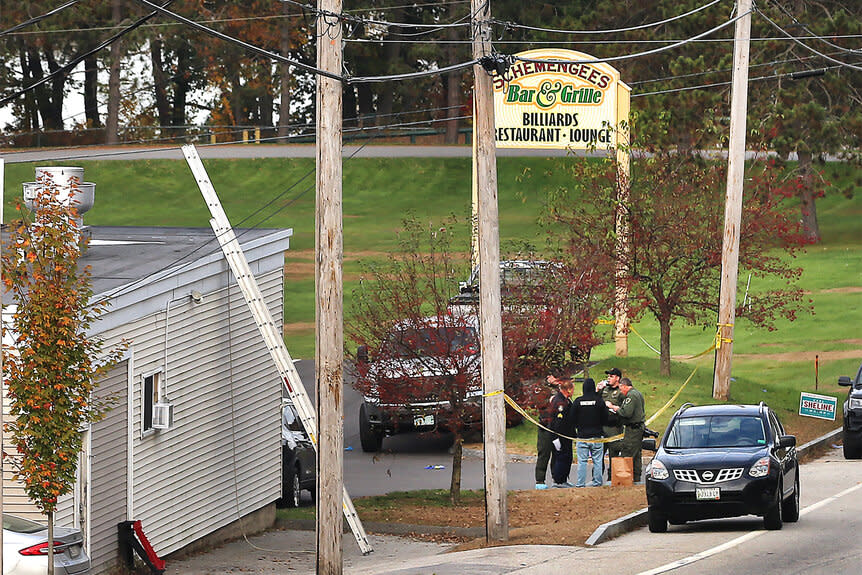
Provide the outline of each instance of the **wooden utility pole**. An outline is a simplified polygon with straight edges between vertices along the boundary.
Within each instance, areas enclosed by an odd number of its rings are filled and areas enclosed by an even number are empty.
[[[736,22],[735,33],[730,125],[725,216],[722,258],[722,269],[714,376],[713,399],[726,401],[729,396],[738,272],[739,235],[741,222],[746,134],[747,93],[752,0],[737,0],[737,14],[743,16]]]
[[[2,525],[4,500],[3,496],[4,486],[4,460],[3,462],[4,433],[3,408],[6,402],[5,375],[2,352],[0,352],[0,525]],[[3,158],[0,158],[0,227],[3,223],[3,205],[5,197],[5,162]],[[3,288],[0,283],[0,323],[2,323],[2,313],[3,305],[2,298]],[[0,529],[0,550],[3,550],[3,536],[2,529]],[[0,574],[4,569],[2,553],[0,553]],[[0,258],[0,278],[2,278],[2,258]],[[0,338],[2,338],[2,326],[0,326]]]
[[[630,97],[618,97],[617,110],[616,147],[617,167],[617,203],[615,207],[615,251],[616,255],[614,296],[615,324],[614,334],[615,344],[615,356],[628,357],[628,342],[629,318],[628,286],[631,246],[631,238],[628,208],[630,196],[631,167],[630,156],[630,128],[628,124],[630,108]]]
[[[316,95],[316,207],[315,238],[316,348],[317,417],[319,433],[317,501],[317,575],[340,575],[343,569],[342,552],[343,436],[343,282],[342,270],[343,248],[342,211],[342,83],[338,80],[318,75]],[[320,16],[317,20],[317,69],[337,75],[342,74],[342,24],[340,19]],[[317,0],[320,13],[341,14],[342,0]]]
[[[479,254],[480,278],[479,284],[481,356],[482,360],[484,459],[486,516],[486,538],[488,542],[508,540],[507,485],[506,469],[505,404],[503,393],[503,365],[500,281],[499,220],[498,211],[494,106],[491,76],[479,63],[474,68],[474,95],[475,101],[474,130],[476,134],[476,150],[474,154],[475,172],[477,181]],[[472,0],[473,26],[473,56],[478,59],[491,55],[490,34],[490,1]]]

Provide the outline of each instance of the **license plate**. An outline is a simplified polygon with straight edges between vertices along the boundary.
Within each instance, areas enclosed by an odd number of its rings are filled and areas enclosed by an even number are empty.
[[[716,487],[711,488],[696,488],[696,500],[720,500],[720,488]]]
[[[433,426],[435,423],[435,419],[433,413],[432,415],[416,416],[414,418],[414,427],[422,427]]]

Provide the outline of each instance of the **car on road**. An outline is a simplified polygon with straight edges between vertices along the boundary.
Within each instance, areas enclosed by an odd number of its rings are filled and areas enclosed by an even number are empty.
[[[674,414],[658,447],[654,439],[644,439],[644,448],[657,451],[645,474],[645,484],[648,503],[648,523],[651,532],[665,532],[669,523],[676,525],[695,520],[741,516],[751,514],[763,517],[764,528],[772,530],[781,529],[784,522],[796,522],[799,517],[800,485],[795,436],[787,434],[775,412],[762,402],[758,405],[713,405],[695,406],[687,403]]]
[[[294,406],[288,401],[284,401],[282,405],[281,430],[282,458],[282,497],[278,502],[280,506],[300,507],[301,491],[308,490],[313,501],[316,494],[316,455],[315,450],[297,414]]]
[[[845,459],[862,459],[862,365],[853,380],[848,376],[840,376],[837,383],[841,386],[849,387],[847,398],[843,405],[843,451]]]
[[[47,525],[25,518],[3,513],[3,573],[11,575],[45,575],[48,571],[48,548]],[[82,532],[78,529],[54,526],[54,575],[82,575],[90,573],[90,559],[84,549]]]

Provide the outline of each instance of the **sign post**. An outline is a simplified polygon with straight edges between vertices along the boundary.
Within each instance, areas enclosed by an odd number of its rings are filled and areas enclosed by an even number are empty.
[[[496,143],[498,148],[593,150],[603,148],[616,154],[618,170],[618,186],[615,210],[616,261],[614,298],[616,356],[627,357],[628,309],[628,292],[626,284],[628,255],[630,250],[628,219],[626,213],[630,189],[629,116],[631,88],[621,81],[619,72],[607,63],[594,62],[595,58],[587,54],[563,49],[537,49],[514,54],[515,62],[503,75],[496,75],[493,82],[495,109]]]

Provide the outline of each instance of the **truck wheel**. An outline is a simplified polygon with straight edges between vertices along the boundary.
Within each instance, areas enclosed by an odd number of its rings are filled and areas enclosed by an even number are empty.
[[[379,452],[382,446],[383,436],[382,432],[373,429],[367,414],[366,405],[363,403],[360,408],[359,419],[360,442],[363,452]]]
[[[862,433],[850,433],[845,430],[843,434],[843,452],[845,459],[858,459],[862,458]]]

